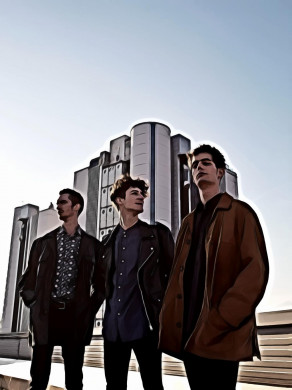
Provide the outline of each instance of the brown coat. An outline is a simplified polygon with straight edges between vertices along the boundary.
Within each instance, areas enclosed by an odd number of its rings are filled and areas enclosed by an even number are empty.
[[[252,360],[252,356],[259,355],[256,333],[255,310],[264,293],[268,279],[269,266],[267,253],[263,234],[259,221],[254,211],[246,203],[234,199],[229,195],[225,193],[221,198],[213,214],[205,239],[206,259],[206,272],[204,297],[200,316],[192,333],[186,344],[182,346],[182,334],[184,302],[184,288],[183,284],[185,264],[188,256],[192,238],[194,212],[190,213],[183,221],[177,240],[174,263],[164,300],[160,316],[160,349],[168,354],[180,357],[183,350],[207,358],[239,361],[244,360]]]

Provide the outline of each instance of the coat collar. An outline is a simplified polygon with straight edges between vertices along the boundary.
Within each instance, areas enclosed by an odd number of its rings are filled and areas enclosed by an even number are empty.
[[[149,225],[149,224],[139,219],[138,223],[139,223],[141,231],[141,235],[143,239],[148,238],[154,238],[156,235],[155,230],[153,225]],[[116,225],[112,232],[105,236],[103,243],[106,246],[112,244],[112,243],[115,238],[118,231],[120,224]]]
[[[57,234],[60,230],[61,228],[62,230],[62,226],[60,226],[55,229],[49,232],[43,236],[43,239],[47,239],[56,238]],[[81,238],[82,236],[83,238],[86,233],[78,224],[78,233],[81,234]]]
[[[213,215],[220,209],[224,209],[226,210],[230,208],[231,206],[231,204],[234,199],[231,195],[225,192],[223,192],[221,197],[216,207],[215,208]],[[196,207],[193,211],[186,216],[186,222],[187,222],[190,229],[192,231],[193,228],[194,214],[196,210]]]

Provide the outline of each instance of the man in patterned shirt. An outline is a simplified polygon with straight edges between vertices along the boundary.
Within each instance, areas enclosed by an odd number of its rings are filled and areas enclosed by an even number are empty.
[[[100,242],[82,230],[78,223],[78,217],[84,208],[84,201],[80,193],[70,189],[60,191],[57,206],[59,217],[63,222],[62,226],[35,240],[32,246],[27,268],[19,282],[20,294],[25,305],[30,308],[30,339],[33,350],[31,368],[30,390],[46,390],[49,379],[53,349],[56,344],[62,346],[62,354],[64,361],[66,390],[81,390],[83,377],[82,370],[85,346],[90,343],[96,313],[103,301],[105,292],[105,279],[103,263],[99,258]]]

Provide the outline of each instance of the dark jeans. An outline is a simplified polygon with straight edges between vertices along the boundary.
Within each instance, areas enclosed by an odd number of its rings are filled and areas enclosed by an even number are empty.
[[[210,359],[204,358],[185,352],[183,359],[188,380],[191,390],[213,390],[218,389],[231,390],[235,390],[236,386],[239,362],[233,361]]]
[[[62,356],[64,360],[65,378],[66,390],[82,390],[83,386],[83,375],[82,370],[84,357],[85,347],[84,345],[77,345],[72,343],[72,330],[74,326],[74,308],[70,306],[60,310],[56,305],[50,305],[49,328],[49,343],[46,345],[37,345],[33,346],[33,350],[31,368],[31,377],[30,390],[46,390],[48,384],[51,368],[51,359],[54,346],[58,345],[62,346]]]
[[[131,352],[133,350],[139,363],[140,373],[143,384],[143,388],[146,390],[163,390],[161,366],[161,352],[157,351],[158,337],[152,333],[148,337],[130,342],[123,342],[119,341],[115,342],[110,342],[104,339],[104,366],[107,385],[106,390],[126,390],[129,364],[130,360]]]
[[[62,345],[62,356],[64,360],[65,378],[66,390],[81,390],[83,387],[83,375],[82,370],[84,355],[84,346],[66,345]],[[52,345],[40,345],[42,346],[35,345],[33,348],[33,353],[31,367],[31,377],[30,390],[46,390],[48,384],[51,368],[51,359],[54,346]]]

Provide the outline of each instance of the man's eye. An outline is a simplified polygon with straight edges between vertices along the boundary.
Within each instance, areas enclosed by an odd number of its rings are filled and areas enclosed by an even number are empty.
[[[212,164],[209,162],[203,162],[204,167],[205,166],[208,166]]]

